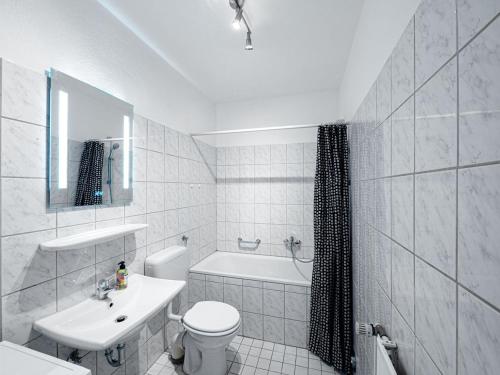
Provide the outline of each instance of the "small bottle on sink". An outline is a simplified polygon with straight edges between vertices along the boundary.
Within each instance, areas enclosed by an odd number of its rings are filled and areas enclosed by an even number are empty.
[[[128,284],[128,271],[126,267],[125,261],[122,261],[118,263],[119,267],[116,272],[116,288],[119,289],[123,289],[127,288]]]

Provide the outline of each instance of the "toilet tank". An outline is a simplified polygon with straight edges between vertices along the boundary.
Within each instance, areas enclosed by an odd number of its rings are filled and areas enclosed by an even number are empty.
[[[147,257],[145,263],[145,275],[162,279],[181,280],[187,281],[190,261],[187,249],[183,246],[171,246],[152,255]]]

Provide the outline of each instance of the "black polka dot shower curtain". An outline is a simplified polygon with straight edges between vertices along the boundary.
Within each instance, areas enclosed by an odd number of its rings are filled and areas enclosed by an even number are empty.
[[[75,206],[95,205],[102,204],[102,176],[104,149],[104,144],[97,141],[85,141],[79,168],[79,175],[77,183],[75,199]]]
[[[345,374],[352,374],[351,357],[353,349],[352,316],[352,265],[349,186],[349,153],[347,133],[347,124],[322,125],[318,128],[316,169],[314,195],[314,234],[315,251],[311,289],[311,304],[309,349],[328,364]]]

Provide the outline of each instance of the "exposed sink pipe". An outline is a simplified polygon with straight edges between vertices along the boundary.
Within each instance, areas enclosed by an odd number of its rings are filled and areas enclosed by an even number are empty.
[[[167,306],[167,315],[168,319],[179,322],[181,322],[183,317],[180,315],[174,314],[172,308],[172,302],[170,302]]]
[[[125,358],[125,354],[124,352],[125,348],[125,344],[118,344],[116,348],[117,350],[118,356],[117,354],[117,359],[113,358],[113,354],[114,350],[110,348],[106,349],[105,352],[105,356],[109,365],[113,367],[119,367],[122,365]]]

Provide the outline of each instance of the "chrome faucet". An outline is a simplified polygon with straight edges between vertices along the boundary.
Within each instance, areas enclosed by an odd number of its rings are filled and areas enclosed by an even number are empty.
[[[100,279],[97,284],[96,292],[96,296],[99,300],[103,300],[107,298],[109,293],[114,289],[116,282],[113,276],[112,278],[104,279]]]

